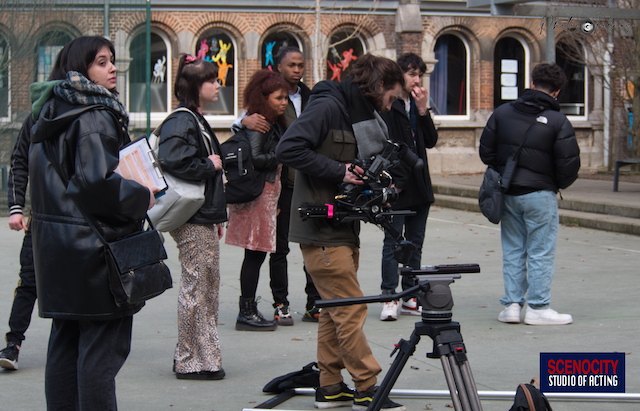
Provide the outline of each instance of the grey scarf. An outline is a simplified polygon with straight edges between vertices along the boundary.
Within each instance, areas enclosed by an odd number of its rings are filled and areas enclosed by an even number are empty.
[[[89,105],[100,104],[112,109],[122,116],[125,127],[128,127],[129,116],[123,104],[117,100],[116,96],[104,87],[93,83],[80,73],[75,71],[68,71],[66,80],[55,85],[53,92],[55,95],[72,104],[79,105]]]

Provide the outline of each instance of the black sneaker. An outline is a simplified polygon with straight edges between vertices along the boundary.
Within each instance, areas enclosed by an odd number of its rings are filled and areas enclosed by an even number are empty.
[[[18,366],[19,346],[11,342],[7,343],[7,347],[0,351],[0,367],[5,369],[12,370],[17,370]]]
[[[331,393],[323,387],[318,387],[316,390],[316,395],[314,405],[316,408],[323,409],[351,406],[353,404],[354,392],[342,381],[339,388],[336,392]]]
[[[353,400],[353,405],[352,409],[355,411],[366,411],[371,403],[375,395],[378,388],[377,386],[371,386],[368,390],[364,391],[356,391]],[[406,407],[400,404],[394,402],[387,398],[382,405],[380,409],[382,411],[406,411]]]
[[[316,307],[317,306],[313,306],[310,310],[306,309],[304,315],[303,313],[302,321],[305,322],[318,322],[319,317],[321,309]]]
[[[274,321],[279,325],[286,326],[290,326],[294,325],[294,321],[290,313],[289,306],[281,303],[276,305],[274,313]]]

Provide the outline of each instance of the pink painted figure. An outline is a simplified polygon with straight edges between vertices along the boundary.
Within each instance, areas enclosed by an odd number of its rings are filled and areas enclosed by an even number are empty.
[[[206,55],[209,50],[209,45],[208,47],[206,38],[201,40],[200,48],[197,53],[196,58],[204,60],[206,60]]]
[[[332,71],[332,75],[331,80],[337,79],[338,82],[341,82],[340,75],[341,71],[342,71],[340,63],[335,64],[334,66],[328,59],[327,62]]]

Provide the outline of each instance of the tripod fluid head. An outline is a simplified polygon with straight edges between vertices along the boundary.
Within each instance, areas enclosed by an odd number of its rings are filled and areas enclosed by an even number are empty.
[[[403,267],[398,270],[400,275],[411,277],[420,289],[417,298],[422,308],[422,321],[439,323],[446,322],[450,322],[452,317],[452,308],[454,304],[450,288],[450,284],[456,279],[461,278],[461,273],[476,273],[480,272],[480,268],[478,264],[455,264],[451,265],[425,266],[418,270]],[[402,294],[406,294],[410,290],[405,290]],[[411,296],[412,291],[407,294]]]
[[[396,301],[404,297],[418,294],[417,298],[423,308],[422,315],[422,321],[439,323],[451,321],[452,314],[451,310],[454,304],[449,285],[461,277],[461,273],[480,273],[480,268],[478,264],[453,264],[449,265],[425,266],[418,270],[407,268],[399,268],[399,275],[414,277],[415,286],[396,294],[388,294],[372,296],[319,300],[316,301],[316,307],[321,308],[380,302]]]

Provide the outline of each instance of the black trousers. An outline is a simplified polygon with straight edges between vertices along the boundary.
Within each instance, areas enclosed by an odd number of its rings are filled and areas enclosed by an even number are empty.
[[[6,335],[6,340],[20,346],[25,337],[25,333],[30,324],[32,314],[37,296],[36,291],[36,284],[33,257],[32,239],[31,230],[26,230],[20,254],[20,261],[21,267],[19,275],[20,278],[15,293],[9,320],[9,326],[10,330]]]
[[[288,296],[288,267],[287,256],[290,251],[288,239],[292,201],[293,187],[283,184],[278,204],[280,211],[276,220],[276,252],[270,254],[269,264],[270,272],[270,285],[274,302],[274,307],[279,304],[289,305]],[[241,289],[242,297],[254,299],[257,290],[260,268],[266,257],[267,253],[258,251],[246,250],[241,272]],[[305,269],[307,281],[305,289],[307,296],[306,308],[311,309],[320,297],[310,277]]]
[[[53,319],[45,371],[45,391],[48,411],[67,411],[71,410],[84,411],[117,411],[115,382],[115,378],[129,354],[131,345],[132,323],[132,316],[126,316],[118,319],[103,321],[81,321]]]

